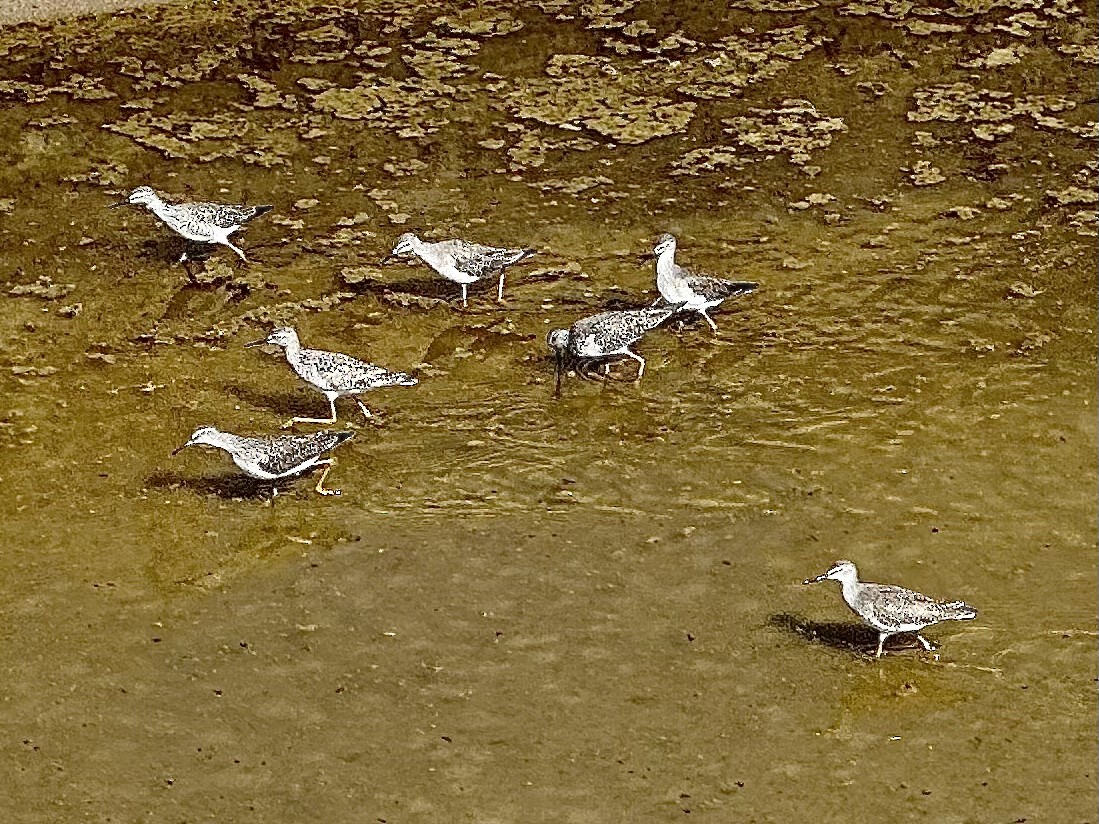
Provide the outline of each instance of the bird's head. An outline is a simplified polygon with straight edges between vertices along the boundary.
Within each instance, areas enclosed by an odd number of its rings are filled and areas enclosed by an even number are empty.
[[[666,233],[659,236],[653,249],[653,254],[659,256],[669,251],[674,252],[676,248],[676,239],[671,233]]]
[[[175,455],[185,448],[197,445],[217,445],[219,437],[222,434],[214,426],[202,426],[195,430],[187,442],[173,451],[172,454]]]
[[[265,338],[247,343],[245,347],[252,347],[264,345],[272,345],[284,348],[291,347],[299,345],[299,340],[296,331],[290,327],[281,327],[275,329]]]
[[[811,579],[806,579],[802,584],[810,584],[830,579],[842,581],[851,580],[856,582],[858,575],[857,569],[854,563],[848,560],[838,560],[825,572]]]

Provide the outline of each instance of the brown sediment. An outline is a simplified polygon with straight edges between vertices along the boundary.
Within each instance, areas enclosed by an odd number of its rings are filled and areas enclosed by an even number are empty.
[[[117,11],[138,9],[145,7],[150,8],[167,3],[182,4],[191,0],[8,0],[0,5],[0,25],[9,25],[32,21],[40,21],[52,19],[106,14]]]
[[[169,5],[0,30],[0,243],[0,576],[2,688],[10,749],[0,767],[0,820],[173,819],[653,821],[686,815],[745,821],[944,820],[1092,820],[1095,808],[1096,158],[1094,5],[1008,1],[946,9],[887,3],[747,0],[680,11],[634,2],[506,4],[283,3]],[[339,457],[330,477],[341,498],[319,498],[305,478],[270,506],[221,453],[169,454],[201,423],[254,434],[324,410],[284,367],[242,346],[276,325],[296,325],[310,342],[417,375],[417,387],[369,396],[376,418]],[[717,335],[697,321],[673,321],[638,344],[649,365],[642,383],[565,381],[559,398],[545,332],[606,309],[647,305],[655,298],[652,264],[636,261],[662,231],[678,234],[681,263],[761,287],[716,313]],[[834,598],[806,593],[797,582],[842,555],[873,577],[967,600],[981,611],[974,624],[931,630],[942,659],[914,655],[901,638],[879,665]],[[176,266],[183,244],[146,211],[105,208],[140,183],[181,199],[275,204],[238,236],[251,265],[220,249]],[[531,267],[509,272],[503,305],[481,281],[462,310],[455,286],[417,265],[379,263],[407,231],[539,249]]]

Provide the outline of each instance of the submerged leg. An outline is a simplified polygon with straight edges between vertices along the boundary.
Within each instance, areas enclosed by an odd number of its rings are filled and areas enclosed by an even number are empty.
[[[356,402],[361,410],[364,417],[370,420],[373,416],[367,407],[362,403],[362,401],[356,398]]]
[[[879,633],[879,640],[876,654],[876,658],[881,658],[883,651],[883,645],[885,640],[889,637],[889,633]]]
[[[498,290],[498,301],[501,302],[503,301],[503,291],[504,285],[505,271],[501,269]]]
[[[927,651],[934,651],[935,647],[929,642],[921,635],[917,632],[916,637]]]
[[[322,465],[325,467],[316,485],[315,490],[319,494],[328,496],[333,495],[337,496],[342,494],[341,490],[324,487],[324,482],[332,468],[334,463],[333,459],[325,459],[316,463],[317,467]]]
[[[717,332],[718,328],[714,322],[710,317],[705,309],[700,309],[699,312],[705,319],[711,327],[712,331]]]
[[[330,405],[331,417],[327,419],[300,417],[295,417],[282,424],[281,428],[286,429],[291,427],[296,423],[315,423],[328,424],[335,423],[337,419],[334,398],[329,397],[329,401]]]
[[[644,373],[646,363],[643,358],[627,348],[624,350],[624,354],[636,360],[639,364],[638,372],[636,376],[635,380],[640,380]]]

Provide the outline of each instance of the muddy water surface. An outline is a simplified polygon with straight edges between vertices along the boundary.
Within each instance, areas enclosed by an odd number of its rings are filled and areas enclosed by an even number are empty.
[[[2,237],[0,573],[3,819],[14,821],[666,821],[1094,822],[1096,818],[1096,148],[1094,3],[939,5],[739,1],[720,14],[709,4],[543,2],[533,5],[245,4],[187,14],[171,7],[101,19],[15,27],[0,31],[0,233]],[[303,480],[271,506],[218,452],[170,453],[200,424],[264,434],[292,415],[323,415],[324,398],[299,384],[281,359],[242,345],[287,322],[310,344],[417,372],[420,386],[372,394],[373,421],[341,402],[342,425],[357,429],[329,479],[344,495],[321,499]],[[694,320],[666,325],[638,346],[650,366],[641,383],[567,381],[556,398],[545,332],[602,309],[643,305],[654,299],[652,263],[637,261],[661,231],[679,235],[681,262],[762,287],[716,315],[719,333]],[[976,604],[978,621],[932,628],[938,659],[899,637],[881,661],[831,585],[800,586],[839,556],[856,560],[865,575]],[[105,207],[140,183],[175,197],[275,204],[242,238],[251,266],[224,250],[184,271],[178,242],[146,212]],[[378,266],[400,232],[537,247],[537,261],[509,272],[505,304],[483,283],[462,310],[455,286],[414,265]]]

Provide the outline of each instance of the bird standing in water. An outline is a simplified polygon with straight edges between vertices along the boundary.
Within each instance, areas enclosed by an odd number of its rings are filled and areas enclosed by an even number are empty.
[[[923,594],[900,587],[859,581],[856,565],[849,560],[839,560],[825,573],[802,582],[807,585],[829,579],[839,581],[842,586],[842,595],[847,605],[879,634],[876,657],[881,657],[885,640],[892,635],[907,632],[914,632],[924,648],[930,651],[934,647],[918,632],[926,627],[945,620],[969,620],[976,617],[978,611],[962,601],[939,601]]]
[[[432,243],[421,240],[416,234],[409,232],[400,236],[392,251],[382,262],[384,264],[394,257],[412,254],[418,257],[440,275],[461,285],[463,307],[468,306],[467,295],[468,285],[486,276],[499,272],[498,301],[503,301],[504,274],[507,267],[525,260],[536,253],[534,249],[514,249],[485,246],[457,239]]]
[[[303,435],[286,435],[271,437],[247,437],[221,431],[211,425],[197,428],[187,442],[173,451],[173,456],[189,446],[202,445],[212,446],[228,452],[237,466],[250,477],[269,482],[295,476],[317,466],[325,467],[314,490],[323,495],[341,495],[340,490],[323,487],[333,464],[333,459],[323,457],[325,453],[352,437],[354,433],[349,431],[324,431]],[[277,496],[277,487],[272,488]]]
[[[708,313],[710,309],[715,308],[729,298],[749,293],[758,287],[758,283],[743,281],[731,281],[701,274],[680,266],[675,262],[676,238],[669,233],[660,236],[653,250],[656,260],[657,287],[664,302],[681,305],[683,311],[693,311],[701,314],[716,333],[717,327]]]
[[[173,231],[190,241],[225,245],[234,251],[243,261],[248,262],[244,252],[229,240],[229,236],[257,217],[270,211],[273,207],[269,205],[252,206],[228,205],[204,202],[172,204],[167,203],[150,187],[142,186],[133,190],[124,201],[112,204],[112,208],[127,205],[138,205],[145,206]],[[185,251],[179,262],[188,261],[188,255]]]
[[[415,386],[417,379],[404,373],[393,372],[342,353],[302,348],[296,331],[288,326],[275,330],[265,338],[246,344],[247,348],[272,344],[282,348],[293,371],[306,382],[323,393],[329,399],[331,415],[328,419],[296,417],[284,423],[282,428],[287,428],[298,422],[331,424],[336,422],[335,400],[340,397],[357,395],[368,390],[389,386]],[[365,418],[372,418],[371,413],[359,399],[355,399]]]
[[[604,360],[604,376],[609,371],[609,359],[628,356],[639,363],[636,381],[643,377],[646,361],[629,347],[677,311],[677,305],[629,310],[608,311],[576,321],[569,329],[557,329],[550,331],[546,343],[555,351],[557,380],[556,385],[559,392],[562,374],[569,362],[576,363],[579,377],[587,379],[592,377],[587,368],[596,362]]]

